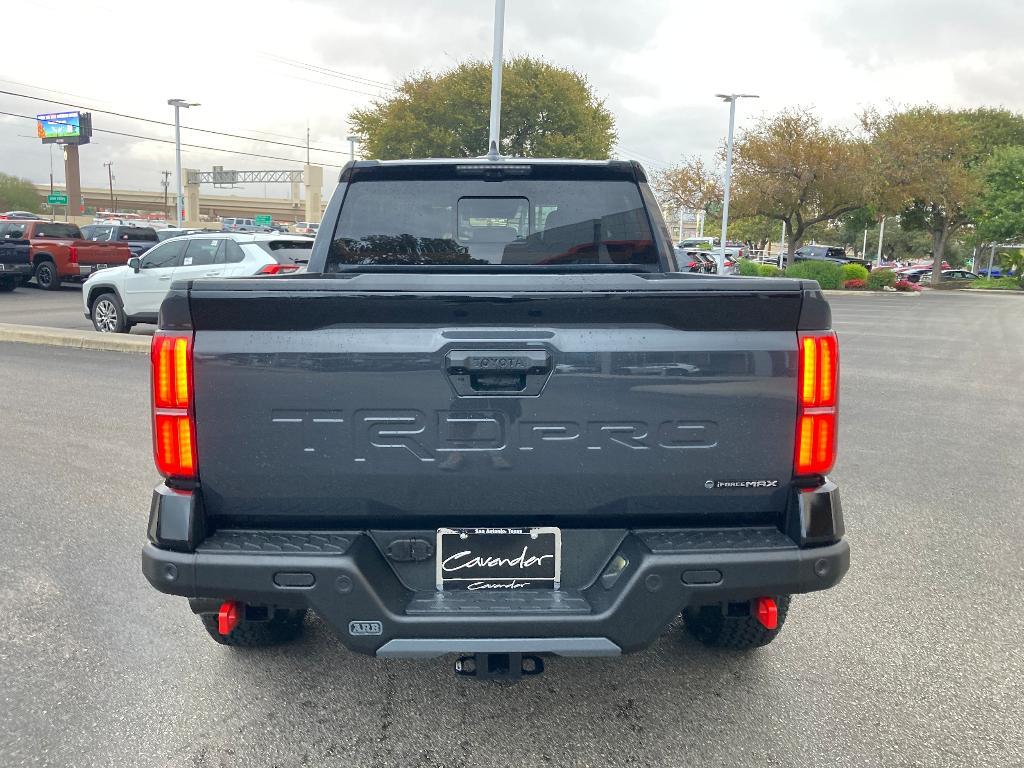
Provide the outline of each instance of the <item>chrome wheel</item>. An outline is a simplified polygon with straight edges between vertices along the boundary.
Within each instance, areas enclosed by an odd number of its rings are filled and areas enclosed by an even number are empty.
[[[93,319],[95,328],[99,331],[111,333],[116,331],[118,323],[118,312],[117,308],[111,300],[106,298],[101,298],[94,304],[93,311]]]

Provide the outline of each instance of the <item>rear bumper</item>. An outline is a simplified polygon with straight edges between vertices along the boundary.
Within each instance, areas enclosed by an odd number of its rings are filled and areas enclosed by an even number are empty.
[[[397,539],[430,538],[431,531],[319,531],[315,532],[221,531],[203,539],[191,552],[157,547],[152,541],[189,540],[197,535],[192,516],[160,520],[160,507],[194,506],[188,495],[165,490],[155,495],[149,542],[142,551],[143,572],[152,585],[162,592],[203,600],[239,600],[250,604],[312,609],[336,630],[344,644],[353,651],[392,657],[424,657],[456,652],[548,652],[566,655],[610,655],[638,650],[652,643],[668,623],[686,606],[823,590],[840,582],[849,567],[850,549],[844,539],[804,549],[776,528],[753,528],[563,531],[563,567],[572,562],[571,574],[558,592],[536,590],[506,594],[434,591],[431,579],[434,567],[431,555],[415,563],[395,556]],[[838,494],[833,485],[825,494],[838,508]]]
[[[31,277],[33,270],[32,265],[27,263],[0,263],[0,277],[6,276]]]

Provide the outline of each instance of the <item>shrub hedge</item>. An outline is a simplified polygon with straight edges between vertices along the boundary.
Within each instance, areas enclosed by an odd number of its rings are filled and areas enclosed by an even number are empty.
[[[760,274],[758,269],[760,265],[756,262],[748,259],[741,259],[739,262],[739,274],[742,276],[757,276]]]
[[[844,264],[840,267],[841,279],[844,283],[853,280],[857,280],[866,281],[869,275],[869,271],[862,265],[849,263],[850,264]]]
[[[870,272],[867,278],[867,288],[871,290],[882,290],[886,287],[891,287],[895,285],[896,281],[896,274],[892,270],[886,269],[881,269]]]
[[[994,279],[984,278],[971,281],[963,285],[969,288],[996,290],[1017,290],[1022,288],[1022,283],[1015,278],[1011,277],[1003,277]]]
[[[784,274],[788,277],[816,280],[822,289],[836,289],[840,288],[842,281],[840,265],[831,262],[821,261],[804,261],[787,267]]]
[[[763,264],[759,263],[757,266],[757,275],[764,277],[779,277],[784,275],[784,271],[776,266],[771,264]]]

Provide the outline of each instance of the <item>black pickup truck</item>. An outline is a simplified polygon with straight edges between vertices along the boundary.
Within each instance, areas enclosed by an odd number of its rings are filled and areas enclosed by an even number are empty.
[[[24,227],[22,222],[16,221],[0,221],[0,292],[10,292],[31,278],[33,270],[30,254],[30,241],[24,239]]]
[[[153,493],[142,571],[157,590],[186,597],[215,641],[243,647],[296,637],[311,609],[355,652],[416,659],[457,653],[456,672],[510,679],[542,670],[545,655],[609,656],[643,649],[681,613],[689,630],[707,644],[747,650],[776,638],[793,596],[839,583],[849,564],[838,491],[826,475],[835,461],[838,349],[828,306],[815,282],[679,273],[667,230],[641,167],[633,162],[481,160],[349,162],[330,203],[305,275],[175,282],[162,306],[152,352],[154,447],[158,468],[167,479]]]

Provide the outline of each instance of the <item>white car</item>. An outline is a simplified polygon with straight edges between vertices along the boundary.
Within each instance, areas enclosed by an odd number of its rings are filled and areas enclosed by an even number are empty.
[[[309,237],[275,234],[212,233],[176,237],[159,243],[140,257],[131,258],[127,265],[101,270],[91,275],[84,283],[82,293],[85,315],[99,332],[128,333],[134,324],[157,322],[159,308],[173,281],[204,278],[246,276],[294,272],[306,268],[313,242]]]

